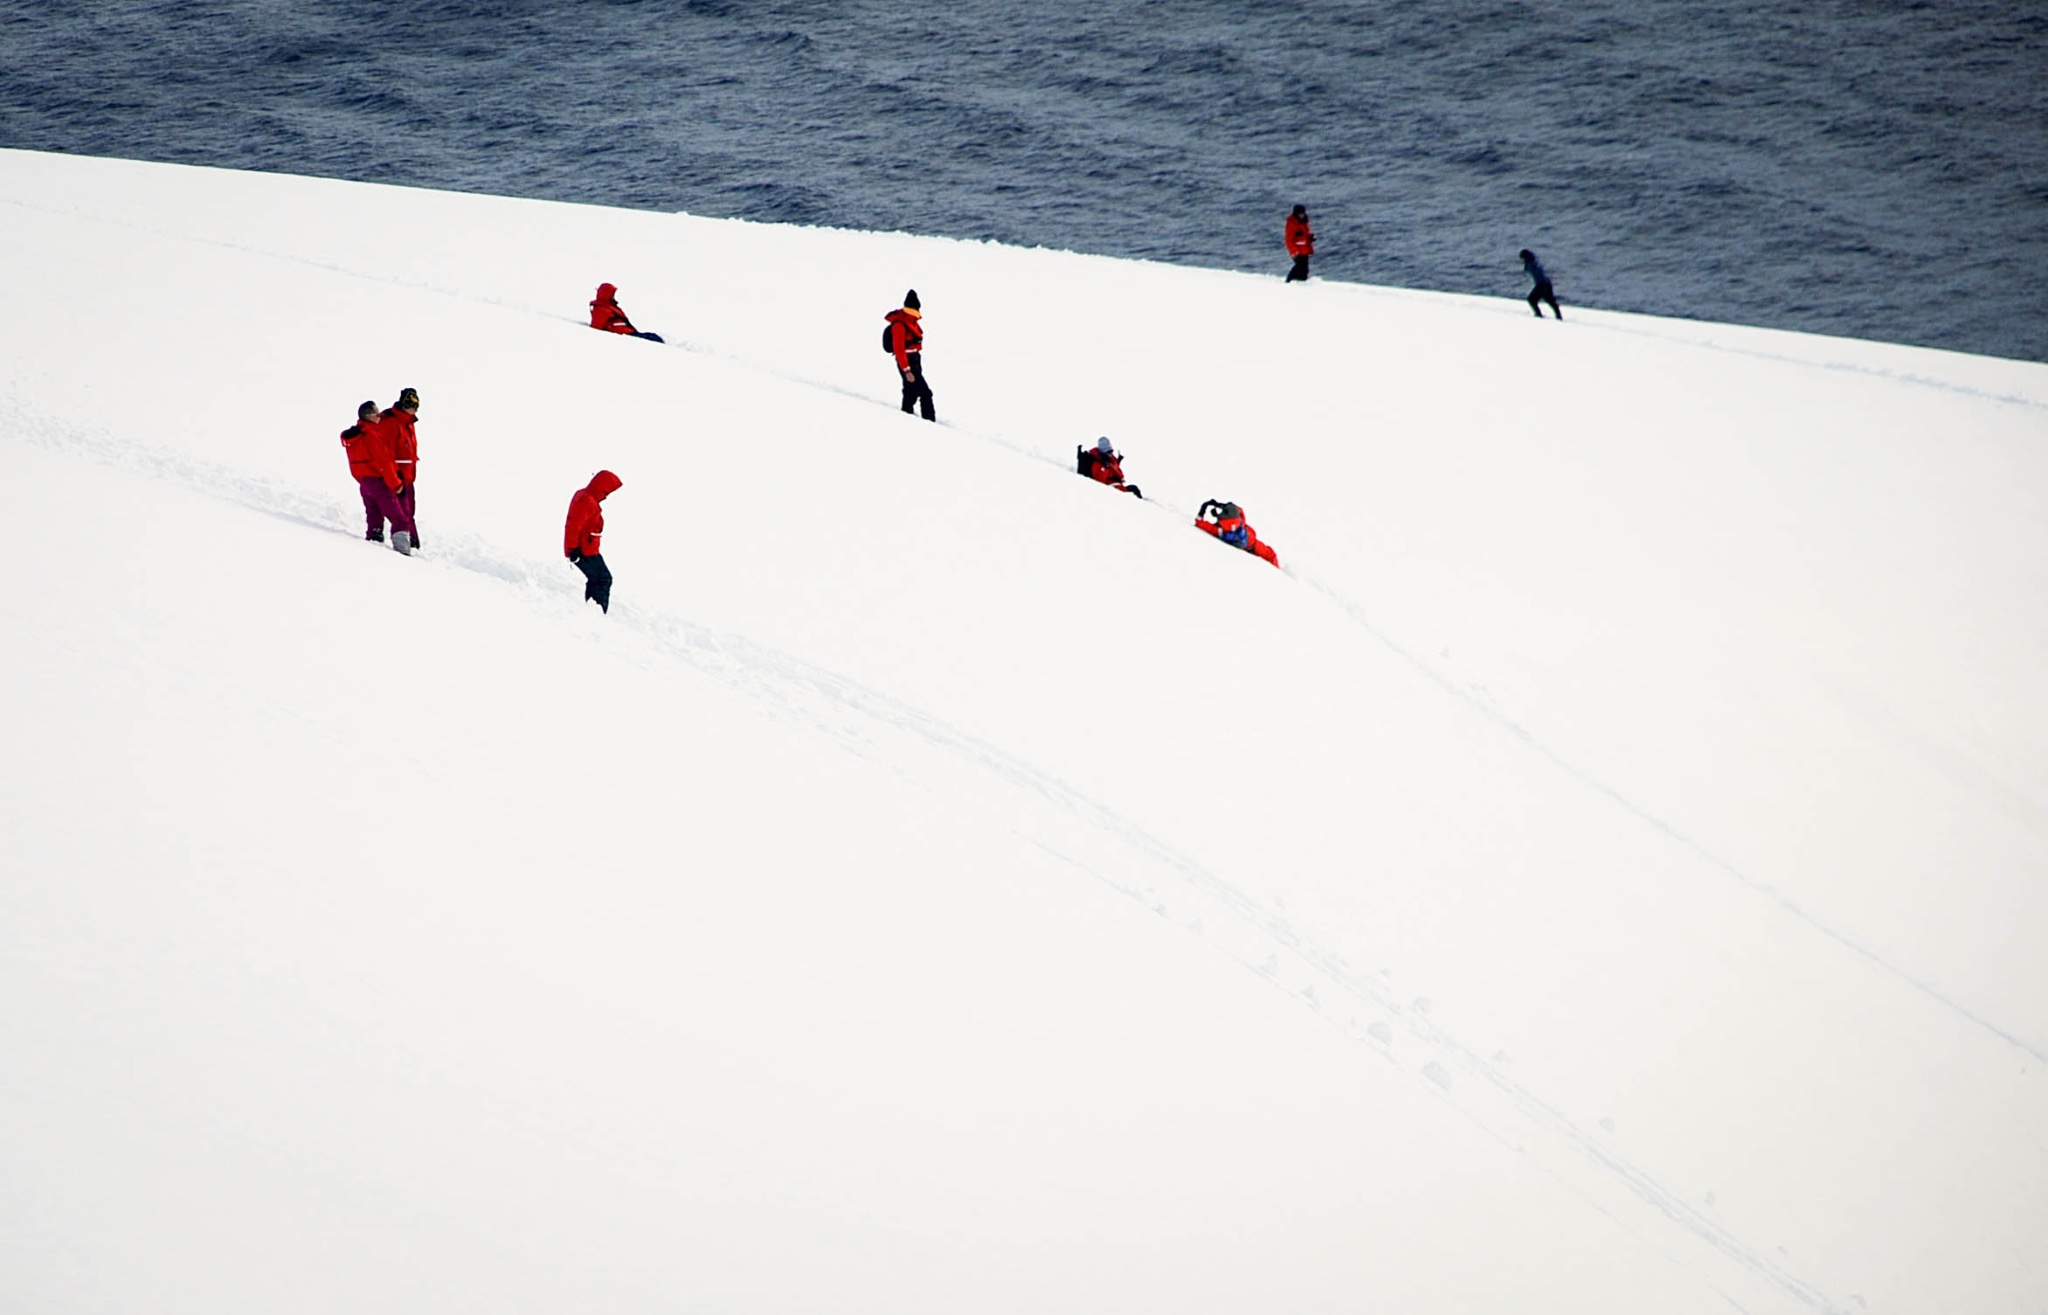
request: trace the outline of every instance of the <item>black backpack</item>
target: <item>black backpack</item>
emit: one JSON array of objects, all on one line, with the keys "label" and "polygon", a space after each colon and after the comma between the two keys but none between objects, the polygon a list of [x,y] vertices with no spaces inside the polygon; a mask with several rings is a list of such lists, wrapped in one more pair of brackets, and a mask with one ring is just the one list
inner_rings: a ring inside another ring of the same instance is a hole
[{"label": "black backpack", "polygon": [[1096,454],[1093,449],[1077,445],[1077,473],[1086,476],[1092,476],[1093,469],[1096,459]]},{"label": "black backpack", "polygon": [[895,326],[893,322],[887,322],[883,328],[881,342],[883,353],[893,356],[895,349],[893,339],[893,330]]}]

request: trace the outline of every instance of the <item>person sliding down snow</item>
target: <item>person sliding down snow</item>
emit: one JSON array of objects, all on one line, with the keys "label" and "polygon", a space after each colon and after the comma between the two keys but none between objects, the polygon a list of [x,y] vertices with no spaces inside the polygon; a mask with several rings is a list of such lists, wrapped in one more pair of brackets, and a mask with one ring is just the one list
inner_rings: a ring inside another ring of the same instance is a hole
[{"label": "person sliding down snow", "polygon": [[1252,527],[1246,522],[1242,511],[1235,503],[1206,500],[1198,511],[1196,526],[1226,543],[1258,556],[1277,568],[1280,564],[1273,549],[1261,541]]},{"label": "person sliding down snow", "polygon": [[404,484],[395,466],[390,435],[374,401],[365,401],[359,406],[357,423],[342,431],[340,439],[348,458],[350,473],[357,481],[366,513],[366,540],[383,543],[385,526],[388,519],[393,531],[391,546],[403,555],[410,555],[415,526],[398,495]]},{"label": "person sliding down snow", "polygon": [[1093,448],[1077,447],[1077,472],[1118,490],[1143,498],[1139,487],[1126,484],[1121,466],[1121,456],[1114,451],[1110,440],[1106,436],[1098,439]]},{"label": "person sliding down snow", "polygon": [[616,300],[616,285],[604,282],[598,287],[596,297],[591,303],[591,328],[638,337],[657,342],[664,341],[658,334],[637,331]]},{"label": "person sliding down snow", "polygon": [[613,578],[601,554],[601,540],[604,527],[602,501],[623,486],[620,478],[608,470],[599,470],[585,487],[572,496],[565,525],[564,543],[565,555],[586,577],[586,601],[596,601],[607,614]]}]

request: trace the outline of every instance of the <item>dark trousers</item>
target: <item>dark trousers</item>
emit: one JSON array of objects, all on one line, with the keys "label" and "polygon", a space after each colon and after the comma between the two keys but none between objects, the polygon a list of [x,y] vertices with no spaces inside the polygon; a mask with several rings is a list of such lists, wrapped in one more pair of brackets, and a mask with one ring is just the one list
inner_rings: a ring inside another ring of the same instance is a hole
[{"label": "dark trousers", "polygon": [[593,554],[574,559],[574,563],[587,579],[585,597],[587,601],[596,601],[608,615],[608,606],[613,577],[600,554]]},{"label": "dark trousers", "polygon": [[389,521],[394,532],[406,532],[410,538],[416,531],[411,515],[396,493],[375,475],[358,480],[365,509],[366,521],[366,539],[383,541],[385,524]]},{"label": "dark trousers", "polygon": [[910,376],[904,379],[901,410],[907,414],[912,412],[914,406],[919,407],[923,419],[930,421],[935,420],[933,395],[929,386],[925,381],[922,370],[921,353],[909,351],[906,355],[910,370]]},{"label": "dark trousers", "polygon": [[1293,265],[1286,278],[1286,282],[1301,281],[1308,281],[1310,255],[1298,255],[1293,258]]},{"label": "dark trousers", "polygon": [[1539,303],[1547,302],[1558,319],[1562,318],[1551,282],[1546,281],[1536,285],[1527,298],[1528,303],[1538,318],[1543,317]]}]

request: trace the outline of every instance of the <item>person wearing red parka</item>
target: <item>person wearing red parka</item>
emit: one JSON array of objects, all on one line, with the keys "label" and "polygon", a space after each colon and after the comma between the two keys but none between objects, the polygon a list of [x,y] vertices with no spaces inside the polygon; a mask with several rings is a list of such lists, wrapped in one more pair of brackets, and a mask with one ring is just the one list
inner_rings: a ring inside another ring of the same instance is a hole
[{"label": "person wearing red parka", "polygon": [[1143,497],[1138,486],[1126,484],[1121,464],[1121,454],[1114,451],[1113,444],[1107,436],[1099,437],[1093,448],[1077,447],[1077,471],[1115,489]]},{"label": "person wearing red parka", "polygon": [[572,496],[565,525],[564,554],[587,577],[585,600],[597,602],[607,614],[613,578],[601,554],[601,540],[604,528],[603,500],[623,486],[620,478],[608,470],[599,470],[585,487]]},{"label": "person wearing red parka", "polygon": [[1285,221],[1284,240],[1287,252],[1293,259],[1293,265],[1286,278],[1286,282],[1307,281],[1309,277],[1309,262],[1314,250],[1314,236],[1305,206],[1296,204]]},{"label": "person wearing red parka", "polygon": [[634,334],[634,327],[616,300],[617,287],[608,282],[598,286],[595,299],[590,302],[590,327],[604,331],[622,334]]},{"label": "person wearing red parka", "polygon": [[665,341],[659,334],[637,330],[616,300],[617,287],[610,283],[604,283],[598,286],[596,298],[589,303],[591,312],[590,327],[603,331],[637,337],[659,343]]},{"label": "person wearing red parka", "polygon": [[1201,504],[1195,524],[1198,528],[1226,543],[1257,556],[1278,568],[1277,554],[1270,546],[1261,541],[1237,504],[1210,499]]},{"label": "person wearing red parka", "polygon": [[924,378],[922,363],[923,330],[920,298],[913,288],[907,292],[901,309],[891,311],[884,316],[888,326],[884,340],[894,358],[902,380],[902,411],[908,415],[916,408],[926,421],[935,421],[933,393]]},{"label": "person wearing red parka", "polygon": [[416,422],[420,397],[414,388],[403,388],[395,404],[382,412],[380,419],[390,439],[394,467],[402,483],[396,496],[407,517],[414,525],[411,542],[416,551],[420,544],[416,521],[416,480],[418,461]]},{"label": "person wearing red parka", "polygon": [[391,546],[402,554],[410,554],[416,530],[409,514],[397,496],[402,483],[395,466],[390,435],[374,401],[365,401],[359,406],[357,423],[342,431],[340,438],[348,457],[350,472],[357,480],[366,515],[366,540],[382,543],[387,520],[393,531]]}]

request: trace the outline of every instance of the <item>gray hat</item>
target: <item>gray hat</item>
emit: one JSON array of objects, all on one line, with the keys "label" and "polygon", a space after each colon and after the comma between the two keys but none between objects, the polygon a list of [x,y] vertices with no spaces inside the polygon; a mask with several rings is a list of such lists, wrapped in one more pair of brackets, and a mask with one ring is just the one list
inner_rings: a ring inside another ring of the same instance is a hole
[{"label": "gray hat", "polygon": [[1112,452],[1113,446],[1110,439],[1105,436],[1098,438],[1095,446],[1097,451],[1106,454]]}]

